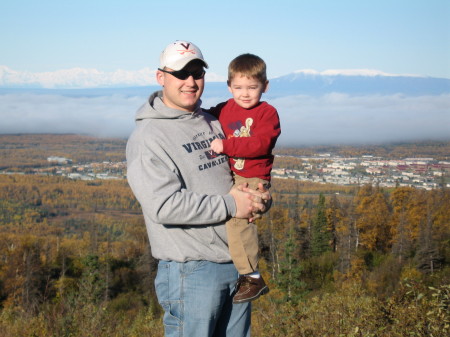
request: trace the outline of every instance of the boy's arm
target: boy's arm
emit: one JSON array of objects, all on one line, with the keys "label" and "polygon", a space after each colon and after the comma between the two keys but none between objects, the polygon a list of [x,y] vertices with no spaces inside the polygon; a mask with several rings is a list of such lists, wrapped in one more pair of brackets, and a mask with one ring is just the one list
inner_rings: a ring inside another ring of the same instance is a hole
[{"label": "boy's arm", "polygon": [[269,155],[274,147],[277,139],[281,132],[280,123],[277,111],[272,107],[266,110],[257,121],[257,127],[251,130],[251,137],[234,137],[223,140],[223,152],[230,157],[249,158],[255,158],[267,155]]},{"label": "boy's arm", "polygon": [[203,107],[203,111],[204,111],[212,115],[218,119],[222,110],[223,106],[227,103],[225,102],[221,102],[223,103],[220,103],[214,107],[210,107],[209,109],[204,109]]}]

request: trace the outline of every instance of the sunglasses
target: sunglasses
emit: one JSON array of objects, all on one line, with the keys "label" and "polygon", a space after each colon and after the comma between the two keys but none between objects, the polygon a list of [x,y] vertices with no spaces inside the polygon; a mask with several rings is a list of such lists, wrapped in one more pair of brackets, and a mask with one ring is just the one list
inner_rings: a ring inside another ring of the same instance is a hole
[{"label": "sunglasses", "polygon": [[180,80],[185,80],[192,76],[194,80],[198,80],[203,78],[205,75],[205,71],[204,69],[192,72],[183,69],[176,71],[169,71],[159,68],[157,69],[163,72],[170,74]]}]

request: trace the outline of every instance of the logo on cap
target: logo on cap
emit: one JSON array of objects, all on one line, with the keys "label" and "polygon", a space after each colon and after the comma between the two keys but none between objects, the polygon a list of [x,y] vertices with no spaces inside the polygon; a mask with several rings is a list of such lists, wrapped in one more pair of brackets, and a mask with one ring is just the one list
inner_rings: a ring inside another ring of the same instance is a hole
[{"label": "logo on cap", "polygon": [[187,50],[176,50],[182,55],[184,55],[186,53],[190,53],[195,54],[195,50],[193,49],[189,49],[190,45],[190,43],[186,44],[182,43],[179,44],[184,47]]}]

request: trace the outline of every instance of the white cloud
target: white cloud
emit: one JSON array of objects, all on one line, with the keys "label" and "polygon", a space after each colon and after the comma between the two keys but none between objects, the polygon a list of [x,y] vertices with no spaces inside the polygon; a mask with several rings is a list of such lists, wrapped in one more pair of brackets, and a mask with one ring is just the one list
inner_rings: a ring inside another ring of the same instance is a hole
[{"label": "white cloud", "polygon": [[449,139],[450,119],[449,109],[450,103],[450,95],[413,97],[400,95],[383,96],[379,95],[365,96],[351,96],[344,94],[329,94],[320,97],[306,96],[294,96],[275,99],[270,101],[278,110],[281,118],[282,132],[279,141],[280,145],[346,143],[378,143],[396,141],[409,141],[431,139]]},{"label": "white cloud", "polygon": [[[278,109],[283,130],[277,145],[282,146],[343,143],[377,143],[396,141],[434,139],[449,139],[450,119],[449,109],[450,103],[450,95],[413,97],[400,95],[383,96],[379,95],[365,96],[351,96],[343,94],[330,94],[322,96],[293,96],[268,100]],[[0,133],[80,133],[98,136],[127,137],[134,127],[134,113],[144,102],[146,97],[117,95],[90,97],[71,97],[55,95],[21,94],[0,94]],[[206,108],[218,103],[219,98],[205,97],[202,102]]]},{"label": "white cloud", "polygon": [[54,95],[19,94],[0,95],[0,114],[2,121],[0,128],[0,133],[70,133],[87,134],[102,137],[110,136],[115,137],[127,137],[134,126],[134,114],[137,109],[145,100],[141,97],[126,97],[117,95],[93,97],[70,97]]}]

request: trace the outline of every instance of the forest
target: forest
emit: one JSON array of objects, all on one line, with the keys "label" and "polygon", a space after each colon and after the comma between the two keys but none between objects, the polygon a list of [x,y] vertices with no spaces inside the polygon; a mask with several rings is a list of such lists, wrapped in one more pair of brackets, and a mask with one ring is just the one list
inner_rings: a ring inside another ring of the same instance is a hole
[{"label": "forest", "polygon": [[[272,290],[254,303],[252,333],[257,336],[445,336],[449,333],[450,276],[449,270],[450,250],[450,192],[446,189],[428,191],[409,188],[398,188],[388,191],[369,185],[358,188],[274,180],[273,189],[274,206],[258,223],[261,249],[261,268]],[[156,262],[151,256],[146,232],[139,206],[125,181],[76,181],[65,178],[14,174],[0,176],[0,336],[162,336],[161,313],[153,288]]]},{"label": "forest", "polygon": [[[448,336],[450,332],[450,190],[444,187],[430,191],[405,187],[386,189],[371,185],[357,186],[341,186],[297,181],[292,179],[274,179],[271,190],[274,201],[271,209],[258,222],[261,252],[260,266],[271,292],[252,303],[252,336]],[[0,175],[0,335],[5,337],[28,336],[163,336],[162,313],[155,296],[153,283],[157,262],[152,258],[140,207],[125,180],[73,180],[59,176],[47,176],[8,173]],[[18,148],[12,168],[30,164],[30,154],[42,149],[38,158],[50,155],[71,156],[76,160],[77,148],[83,148],[78,155],[89,160],[119,159],[124,144],[123,140],[108,140],[104,143],[82,136],[64,135],[72,144],[66,148],[60,138],[35,135],[26,141],[2,143],[1,155]],[[286,157],[281,165],[298,166],[298,159]],[[401,146],[413,155],[423,145]],[[388,151],[400,151],[398,146]],[[300,153],[286,150],[290,155]]]}]

